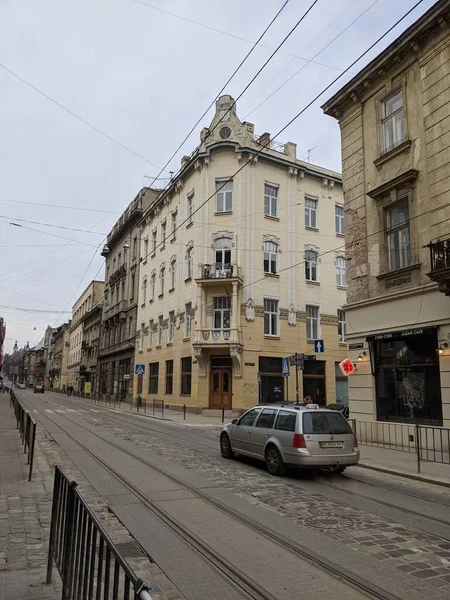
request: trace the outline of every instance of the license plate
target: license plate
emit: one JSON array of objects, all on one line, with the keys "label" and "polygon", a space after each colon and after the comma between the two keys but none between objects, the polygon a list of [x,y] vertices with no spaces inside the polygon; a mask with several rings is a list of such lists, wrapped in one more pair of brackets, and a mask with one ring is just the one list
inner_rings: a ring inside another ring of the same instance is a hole
[{"label": "license plate", "polygon": [[322,441],[324,442],[320,442],[320,446],[323,448],[343,448],[343,442],[335,441]]}]

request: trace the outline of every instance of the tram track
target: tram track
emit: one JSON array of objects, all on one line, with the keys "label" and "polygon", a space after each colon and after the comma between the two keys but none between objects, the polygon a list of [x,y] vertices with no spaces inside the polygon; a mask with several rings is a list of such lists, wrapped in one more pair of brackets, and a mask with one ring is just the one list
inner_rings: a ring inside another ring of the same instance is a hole
[{"label": "tram track", "polygon": [[[84,425],[60,413],[55,413],[60,417],[96,436],[112,447],[145,465],[220,511],[262,536],[305,561],[370,598],[380,600],[400,600],[400,598],[344,568],[313,552],[308,548],[264,526],[201,490],[191,486],[165,469],[105,438]],[[34,407],[42,417],[58,427],[65,435],[122,484],[152,512],[176,532],[211,564],[244,593],[244,598],[253,598],[257,600],[275,600],[275,598],[244,573],[240,572],[229,560],[220,555],[205,542],[161,507],[148,500],[143,492],[101,458],[96,455],[84,444],[69,433],[58,423],[45,412]]]}]

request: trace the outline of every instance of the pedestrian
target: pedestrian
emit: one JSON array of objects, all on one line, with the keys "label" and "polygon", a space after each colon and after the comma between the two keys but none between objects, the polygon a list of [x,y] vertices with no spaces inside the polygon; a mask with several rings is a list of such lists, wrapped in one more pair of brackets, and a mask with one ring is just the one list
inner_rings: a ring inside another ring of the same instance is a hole
[{"label": "pedestrian", "polygon": [[311,395],[307,395],[304,399],[304,402],[307,407],[308,405],[313,403],[313,399],[312,399]]}]

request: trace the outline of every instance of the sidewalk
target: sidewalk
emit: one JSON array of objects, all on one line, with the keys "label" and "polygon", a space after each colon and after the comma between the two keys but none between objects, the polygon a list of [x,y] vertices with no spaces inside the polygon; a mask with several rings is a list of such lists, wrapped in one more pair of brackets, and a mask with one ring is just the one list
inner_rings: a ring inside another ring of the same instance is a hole
[{"label": "sidewalk", "polygon": [[28,469],[12,409],[9,405],[9,394],[4,393],[0,395],[0,600],[11,600],[17,598],[25,600],[59,600],[61,596],[61,583],[55,568],[53,582],[50,586],[45,585],[48,541],[50,528],[53,477],[42,454],[37,446],[35,456],[32,482],[28,482]]}]

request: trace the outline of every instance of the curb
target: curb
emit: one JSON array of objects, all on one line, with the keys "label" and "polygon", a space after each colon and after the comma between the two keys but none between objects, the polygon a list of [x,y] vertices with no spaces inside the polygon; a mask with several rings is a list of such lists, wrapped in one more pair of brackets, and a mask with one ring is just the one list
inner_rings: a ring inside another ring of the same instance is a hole
[{"label": "curb", "polygon": [[447,482],[430,478],[424,477],[419,474],[415,475],[406,473],[399,471],[382,467],[358,463],[356,466],[361,468],[398,476],[409,479],[440,486],[443,487],[450,488],[450,482]]}]

